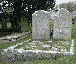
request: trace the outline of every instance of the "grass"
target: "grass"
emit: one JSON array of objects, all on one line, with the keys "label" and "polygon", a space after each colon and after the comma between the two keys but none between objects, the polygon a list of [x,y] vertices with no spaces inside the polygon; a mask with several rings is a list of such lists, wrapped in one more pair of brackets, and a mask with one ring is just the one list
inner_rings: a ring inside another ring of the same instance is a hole
[{"label": "grass", "polygon": [[50,29],[53,29],[54,31],[54,20],[52,18],[50,21]]},{"label": "grass", "polygon": [[[51,59],[44,58],[36,60],[34,59],[29,60],[25,62],[25,61],[19,63],[22,64],[76,64],[76,60],[75,62],[76,58],[76,24],[75,24],[73,25],[72,26],[72,30],[71,39],[74,39],[74,51],[75,55],[71,56],[67,56],[59,57]],[[20,40],[16,42],[4,43],[0,43],[0,51],[1,53],[2,49],[5,49],[9,47],[17,44],[18,43],[20,43],[28,39],[31,39],[32,36],[30,35],[28,35],[28,37],[22,40]],[[2,63],[1,57],[2,57],[0,52],[0,64],[9,64],[9,63],[3,62]],[[18,63],[11,63],[12,64],[20,64]],[[59,40],[55,40],[53,41],[57,41]]]},{"label": "grass", "polygon": [[[61,42],[56,46],[54,47],[57,48],[60,53],[62,51],[60,50],[62,49],[66,49],[69,53],[70,51],[71,46],[72,42],[71,44],[72,41],[68,41],[68,42],[62,44]],[[62,46],[62,48],[61,49],[59,47],[57,46]],[[69,44],[66,44],[67,43]],[[64,48],[64,47],[65,47],[66,48]]]}]

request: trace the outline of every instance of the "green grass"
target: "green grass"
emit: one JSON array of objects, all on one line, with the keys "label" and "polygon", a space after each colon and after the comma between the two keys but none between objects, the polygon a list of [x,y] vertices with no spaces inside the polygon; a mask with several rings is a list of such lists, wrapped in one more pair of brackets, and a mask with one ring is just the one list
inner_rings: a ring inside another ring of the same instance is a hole
[{"label": "green grass", "polygon": [[[72,41],[70,41],[66,42],[70,44],[62,44],[61,42],[56,46],[54,47],[59,49],[58,51],[61,52],[61,50],[62,49],[66,49],[69,53],[70,51],[71,46],[72,42],[71,44]],[[58,46],[62,46],[62,48],[60,49],[58,47]],[[65,47],[66,48],[64,48],[64,47]]]},{"label": "green grass", "polygon": [[50,21],[50,29],[54,29],[54,20],[52,18]]},{"label": "green grass", "polygon": [[[32,59],[25,62],[22,62],[19,64],[76,64],[76,24],[72,25],[72,30],[71,39],[74,39],[74,49],[75,53],[74,51],[75,55],[71,56],[67,56],[59,57],[47,60],[47,58],[44,58],[36,60]],[[3,50],[1,49],[5,49],[9,47],[17,44],[18,43],[20,43],[24,41],[24,40],[31,39],[32,36],[29,35],[28,37],[22,40],[16,42],[4,43],[0,43],[0,52]],[[10,64],[8,63],[2,62],[1,59],[2,55],[1,57],[1,53],[0,54],[0,64]],[[10,63],[13,64],[18,64],[20,63]],[[56,41],[55,39],[54,41]]]}]

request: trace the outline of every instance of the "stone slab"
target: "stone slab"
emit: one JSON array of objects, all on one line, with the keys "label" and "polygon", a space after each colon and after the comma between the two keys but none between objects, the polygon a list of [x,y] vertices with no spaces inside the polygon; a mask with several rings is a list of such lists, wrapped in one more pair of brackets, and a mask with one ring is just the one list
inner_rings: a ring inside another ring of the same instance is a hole
[{"label": "stone slab", "polygon": [[54,28],[53,35],[53,39],[67,39],[65,38],[70,39],[71,39],[71,33],[72,19],[72,15],[70,15],[70,14],[67,10],[63,8],[64,9],[60,9],[57,13],[58,14],[54,16],[54,21],[55,19],[54,24]]},{"label": "stone slab", "polygon": [[50,19],[49,12],[47,12],[43,10],[40,11],[39,9],[39,11],[34,13],[32,17],[32,38],[36,40],[37,39],[43,39],[47,40],[50,39]]}]

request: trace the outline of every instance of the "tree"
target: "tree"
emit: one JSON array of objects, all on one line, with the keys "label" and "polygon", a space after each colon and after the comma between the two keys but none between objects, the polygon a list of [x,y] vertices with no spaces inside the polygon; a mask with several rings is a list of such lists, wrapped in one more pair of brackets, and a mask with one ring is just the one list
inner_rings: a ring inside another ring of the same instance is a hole
[{"label": "tree", "polygon": [[64,8],[68,10],[70,12],[76,11],[76,2],[70,2],[70,1],[67,3],[63,3],[59,5],[61,7],[59,8]]},{"label": "tree", "polygon": [[66,6],[66,3],[63,3],[59,5],[60,9],[62,8],[66,8],[65,4]]},{"label": "tree", "polygon": [[[8,13],[11,12],[11,9],[7,9],[10,8],[11,6],[10,6],[10,3],[8,1],[0,1],[1,4],[0,4],[0,11],[2,12],[0,13],[0,23],[2,25],[2,31],[6,31],[7,30],[7,18],[11,18],[12,16],[11,14],[8,14]],[[8,5],[5,5],[8,4]],[[10,10],[10,11],[9,10]],[[9,12],[8,11],[9,11]]]},{"label": "tree", "polygon": [[10,14],[11,13],[14,11],[13,4],[8,1],[2,1],[1,4],[2,2],[1,7],[1,11],[5,13],[5,12]]},{"label": "tree", "polygon": [[[26,10],[26,6],[28,8],[28,11],[24,11],[30,22],[31,20],[32,15],[34,12],[37,11],[41,9],[41,10],[45,10],[46,11],[48,8],[53,8],[55,6],[55,3],[54,0],[32,0],[32,1],[31,0],[28,0],[28,1],[24,1],[23,5],[24,4],[24,6],[22,7],[22,11],[24,9]],[[31,8],[31,5],[32,5],[32,8]],[[47,2],[49,2],[47,3]],[[27,13],[27,14],[26,14]],[[28,15],[29,14],[29,15]]]},{"label": "tree", "polygon": [[[9,2],[15,2],[13,4],[14,11],[13,11],[13,18],[12,18],[12,22],[11,22],[12,28],[14,30],[16,29],[18,33],[20,30],[19,30],[21,28],[19,23],[20,23],[21,16],[23,16],[24,15],[25,17],[27,17],[28,21],[25,21],[25,22],[28,22],[28,26],[30,26],[30,23],[31,23],[31,26],[32,26],[32,15],[35,11],[37,11],[41,9],[41,10],[45,10],[46,11],[48,8],[53,8],[55,6],[55,1],[54,0],[33,0],[31,1],[31,0],[25,0],[23,1],[23,0],[13,0],[13,1],[9,0]],[[31,5],[32,5],[32,8],[31,8]],[[26,8],[28,8],[27,10]],[[47,3],[47,2],[49,2]],[[22,5],[24,5],[22,6]],[[15,26],[17,26],[15,27]],[[22,4],[23,3],[23,4]],[[30,22],[29,22],[30,21]]]},{"label": "tree", "polygon": [[[29,0],[23,0],[25,1],[20,0],[22,1],[16,0],[14,0],[14,7],[13,5],[14,9],[13,16],[14,16],[14,20],[15,22],[14,22],[17,26],[15,27],[19,29],[20,28],[19,24],[21,16],[23,16],[23,15],[27,17],[30,22],[29,21],[28,23],[29,25],[27,26],[30,26],[30,23],[31,23],[32,26],[32,13],[34,13],[36,11],[41,10],[39,9],[44,10],[46,11],[48,7],[52,6],[50,7],[53,8],[55,4],[53,4],[54,2],[54,0],[50,0],[50,2],[49,6],[48,4],[47,6],[47,1],[49,1],[49,0],[31,0],[33,1]],[[29,11],[25,11],[27,6],[28,10]],[[23,2],[23,7],[22,5]],[[32,9],[31,7],[32,4]],[[25,10],[24,11],[24,9],[25,9]],[[17,21],[18,22],[16,22],[16,21]]]}]

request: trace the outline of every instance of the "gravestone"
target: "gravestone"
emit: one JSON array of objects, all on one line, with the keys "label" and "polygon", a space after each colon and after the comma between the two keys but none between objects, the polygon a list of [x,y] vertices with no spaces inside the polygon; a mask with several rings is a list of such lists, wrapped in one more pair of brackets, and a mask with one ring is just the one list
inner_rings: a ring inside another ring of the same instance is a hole
[{"label": "gravestone", "polygon": [[37,40],[42,40],[40,39],[45,40],[49,40],[50,38],[50,17],[49,12],[42,10],[37,10],[39,11],[34,11],[36,12],[32,14],[32,39]]},{"label": "gravestone", "polygon": [[53,35],[53,39],[71,39],[71,31],[72,19],[72,15],[70,15],[70,12],[63,8],[59,9],[60,10],[56,13],[58,14],[55,14],[54,19],[55,20],[54,23],[54,28]]},{"label": "gravestone", "polygon": [[50,19],[53,19],[54,15],[55,14],[57,13],[53,10],[50,10],[49,13],[50,15]]}]

